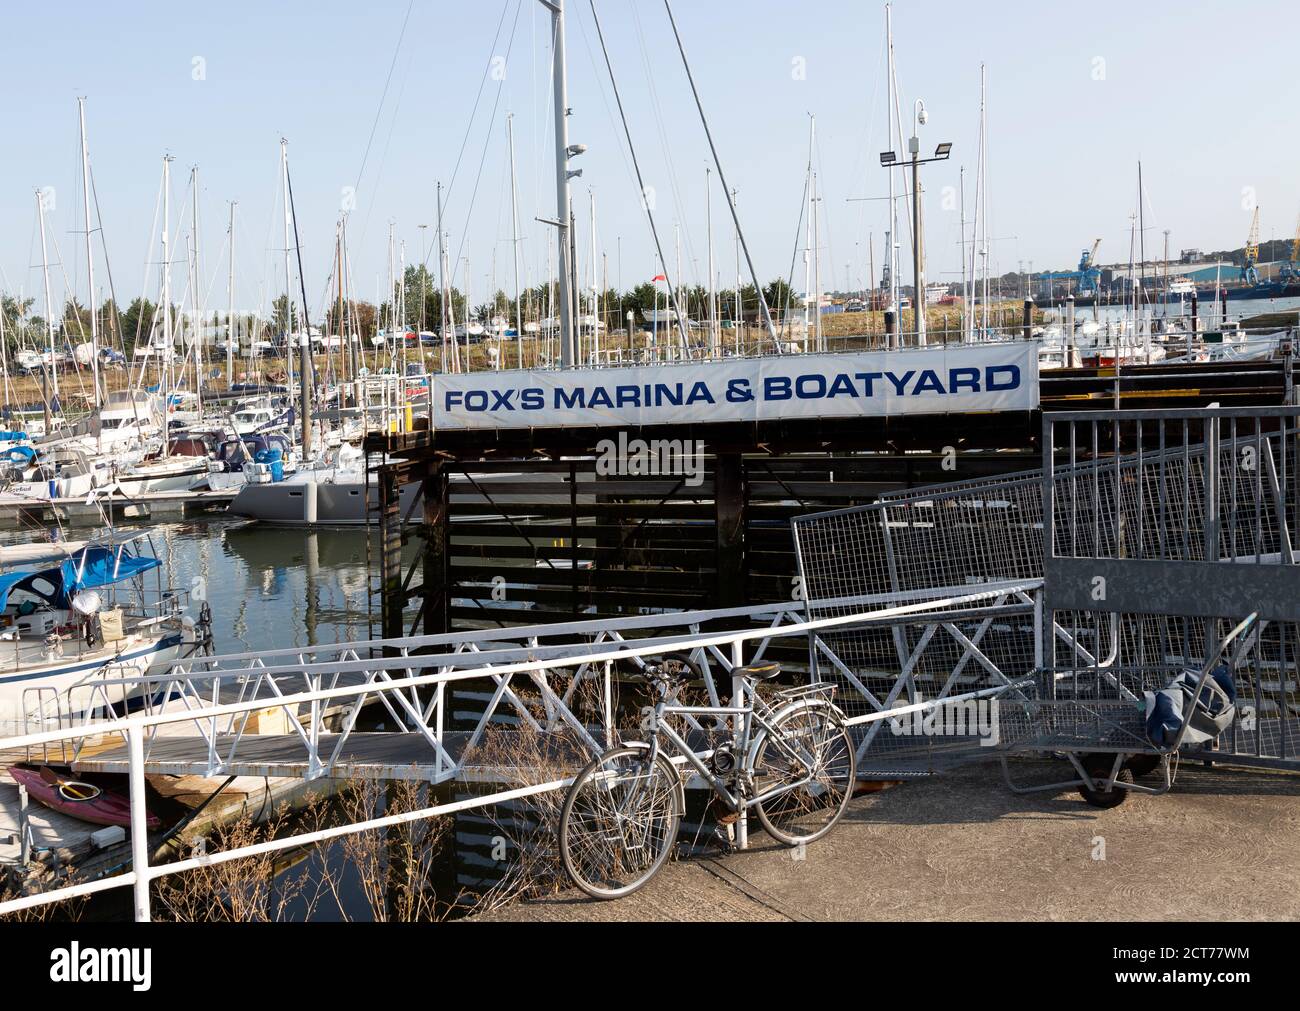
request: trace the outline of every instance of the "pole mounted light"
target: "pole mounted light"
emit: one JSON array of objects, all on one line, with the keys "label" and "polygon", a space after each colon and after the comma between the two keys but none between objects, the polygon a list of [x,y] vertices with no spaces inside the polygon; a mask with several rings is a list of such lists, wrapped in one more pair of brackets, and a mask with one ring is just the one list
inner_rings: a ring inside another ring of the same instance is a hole
[{"label": "pole mounted light", "polygon": [[950,142],[941,143],[936,147],[934,157],[920,158],[919,130],[928,122],[928,112],[922,99],[917,99],[914,104],[914,125],[913,134],[908,142],[909,160],[900,160],[894,151],[880,152],[880,166],[887,168],[909,168],[912,174],[914,297],[913,307],[918,343],[926,344],[924,276],[922,268],[921,193],[919,182],[919,165],[948,160],[953,146]]}]

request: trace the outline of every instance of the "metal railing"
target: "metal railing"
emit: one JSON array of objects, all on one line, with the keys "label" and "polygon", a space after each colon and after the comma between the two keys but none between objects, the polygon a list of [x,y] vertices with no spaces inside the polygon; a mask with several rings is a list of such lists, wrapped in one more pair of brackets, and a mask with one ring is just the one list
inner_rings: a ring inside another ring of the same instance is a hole
[{"label": "metal railing", "polygon": [[[297,655],[290,651],[216,659],[213,670],[178,671],[151,682],[218,680],[247,677],[257,666],[273,697],[244,697],[224,704],[205,700],[197,691],[178,694],[178,708],[169,709],[166,700],[155,711],[21,735],[0,743],[2,749],[38,748],[120,736],[125,742],[131,806],[131,869],[114,877],[66,886],[0,903],[0,915],[116,888],[133,887],[136,919],[150,919],[149,882],[200,867],[287,849],[564,788],[571,780],[564,777],[347,825],[275,839],[159,865],[151,863],[146,824],[144,779],[151,743],[161,739],[163,727],[192,723],[207,746],[212,770],[236,768],[239,742],[248,740],[236,729],[235,750],[221,754],[211,747],[219,720],[231,727],[271,704],[293,714],[292,738],[301,745],[311,775],[347,774],[347,766],[339,761],[338,738],[320,733],[320,716],[331,703],[347,704],[343,733],[349,733],[367,699],[416,724],[402,731],[423,740],[433,760],[422,778],[434,783],[454,777],[458,763],[445,746],[444,703],[448,687],[483,680],[492,688],[493,706],[506,703],[522,715],[528,713],[510,685],[513,677],[525,678],[543,699],[549,726],[567,726],[597,750],[614,725],[609,680],[614,663],[644,663],[646,658],[672,652],[712,658],[729,672],[756,656],[775,638],[808,637],[813,645],[829,631],[847,626],[933,621],[936,610],[946,610],[944,621],[951,621],[955,610],[988,604],[1007,588],[975,588],[950,597],[903,600],[896,596],[869,600],[855,613],[813,621],[787,621],[801,603],[640,619],[643,625],[683,624],[696,627],[723,614],[769,617],[769,624],[725,632],[680,634],[630,641],[623,637],[634,626],[612,622],[573,623],[566,627],[605,625],[606,639],[582,644],[481,649],[482,640],[435,655],[411,654],[411,643],[396,639],[386,644],[397,657],[356,659],[358,643],[327,647],[334,659],[318,664],[278,663]],[[569,706],[573,685],[561,692],[548,680],[566,671],[574,681],[582,670],[599,673],[604,680],[602,728],[582,725]],[[922,701],[855,716],[850,722],[857,725],[941,706],[939,701]],[[285,693],[273,676],[277,672],[300,677],[311,687]],[[327,678],[348,673],[363,675],[361,684],[324,686]],[[728,696],[735,701],[741,682],[733,676]],[[425,706],[417,705],[422,689],[434,699]],[[307,722],[296,718],[301,706],[311,714]],[[541,626],[553,634],[563,635],[558,626]]]}]

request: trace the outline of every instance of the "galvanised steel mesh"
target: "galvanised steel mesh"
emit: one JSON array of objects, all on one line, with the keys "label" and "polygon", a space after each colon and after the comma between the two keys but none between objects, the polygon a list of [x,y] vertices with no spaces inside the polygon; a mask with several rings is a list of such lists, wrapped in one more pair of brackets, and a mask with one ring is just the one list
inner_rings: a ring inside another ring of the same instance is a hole
[{"label": "galvanised steel mesh", "polygon": [[[1042,572],[1041,474],[1034,472],[889,495],[871,505],[795,518],[796,548],[810,619],[847,616],[885,607],[924,605],[925,614],[822,630],[813,642],[817,675],[838,684],[837,701],[852,718],[929,700],[956,700],[1024,678],[1037,663],[1033,596]],[[880,774],[925,771],[980,751],[975,735],[931,736],[900,732],[896,721],[868,723],[859,756],[860,766]]]},{"label": "galvanised steel mesh", "polygon": [[[819,676],[840,683],[839,700],[852,717],[920,699],[949,698],[1023,677],[1044,666],[1060,670],[1148,669],[1164,675],[1200,665],[1208,647],[1243,615],[1216,617],[1058,610],[1033,621],[1031,585],[1043,577],[1045,545],[1043,518],[1046,482],[1051,481],[1054,555],[1063,557],[1272,564],[1300,563],[1293,533],[1300,528],[1300,436],[1293,411],[1287,416],[1235,414],[1215,419],[1176,417],[1158,420],[1107,414],[1073,421],[1051,436],[1057,459],[1049,476],[1040,471],[888,494],[872,505],[796,518],[792,527],[810,619],[860,614],[864,596],[888,594],[901,604],[927,601],[933,613],[890,624],[878,622],[824,632],[813,644]],[[1235,673],[1241,698],[1239,720],[1219,744],[1228,754],[1294,760],[1300,755],[1299,631],[1294,623],[1262,622],[1252,648]],[[952,751],[952,743],[921,745],[870,724],[867,762]],[[953,597],[980,587],[995,592],[976,603],[955,604]],[[1048,630],[1037,642],[1035,628]]]}]

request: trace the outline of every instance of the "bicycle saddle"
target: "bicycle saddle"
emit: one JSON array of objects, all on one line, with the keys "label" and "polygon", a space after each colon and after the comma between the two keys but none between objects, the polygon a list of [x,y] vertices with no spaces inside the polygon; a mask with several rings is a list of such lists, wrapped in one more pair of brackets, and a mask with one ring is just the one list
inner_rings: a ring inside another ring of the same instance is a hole
[{"label": "bicycle saddle", "polygon": [[781,673],[781,664],[774,661],[766,661],[733,668],[731,672],[733,676],[739,676],[755,680],[763,680],[772,678]]}]

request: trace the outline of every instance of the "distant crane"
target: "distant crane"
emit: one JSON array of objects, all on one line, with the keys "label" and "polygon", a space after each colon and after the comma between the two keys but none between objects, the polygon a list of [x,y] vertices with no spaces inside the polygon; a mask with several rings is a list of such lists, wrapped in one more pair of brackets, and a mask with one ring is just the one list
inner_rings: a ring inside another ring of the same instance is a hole
[{"label": "distant crane", "polygon": [[1291,245],[1291,255],[1289,261],[1282,263],[1279,272],[1279,279],[1286,282],[1300,283],[1300,218],[1298,218],[1296,234]]},{"label": "distant crane", "polygon": [[1085,250],[1081,258],[1078,270],[1080,274],[1079,292],[1086,294],[1095,295],[1099,287],[1100,277],[1100,270],[1096,265],[1096,256],[1101,240],[1097,238],[1090,250]]},{"label": "distant crane", "polygon": [[1261,281],[1257,267],[1259,252],[1259,209],[1257,205],[1254,212],[1252,223],[1245,249],[1244,262],[1241,269],[1240,279],[1245,285],[1256,285]]},{"label": "distant crane", "polygon": [[1099,292],[1101,273],[1100,269],[1096,264],[1096,255],[1101,241],[1098,237],[1090,249],[1084,249],[1081,253],[1079,264],[1075,271],[1057,272],[1048,272],[1038,275],[1038,281],[1046,280],[1050,282],[1055,280],[1076,281],[1075,294],[1081,296],[1096,296]]}]

